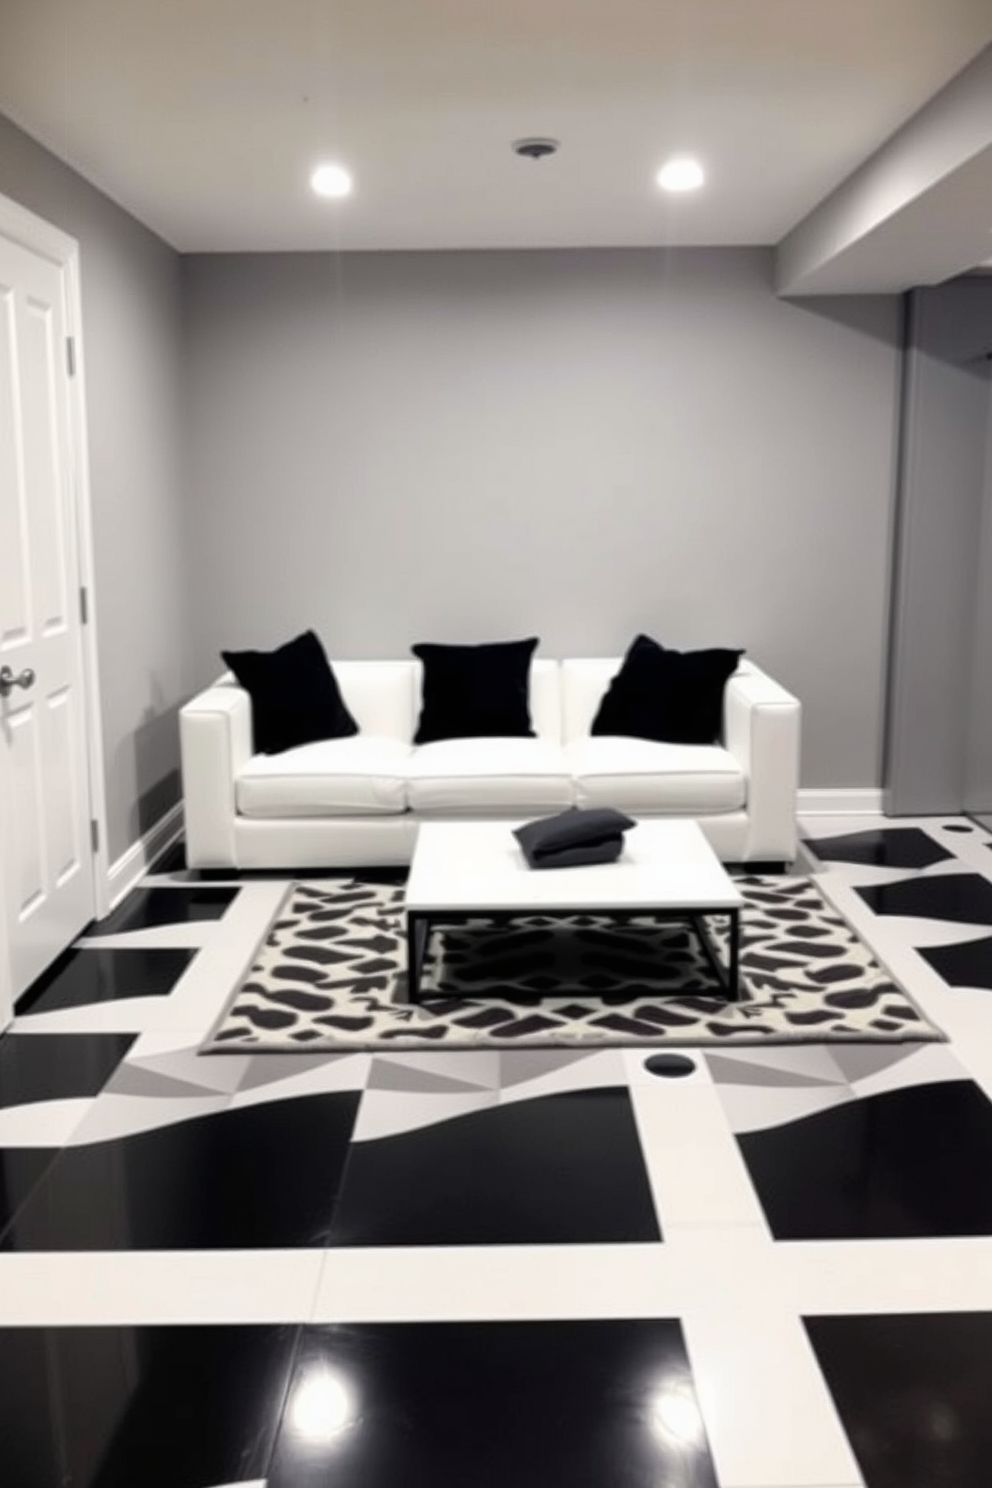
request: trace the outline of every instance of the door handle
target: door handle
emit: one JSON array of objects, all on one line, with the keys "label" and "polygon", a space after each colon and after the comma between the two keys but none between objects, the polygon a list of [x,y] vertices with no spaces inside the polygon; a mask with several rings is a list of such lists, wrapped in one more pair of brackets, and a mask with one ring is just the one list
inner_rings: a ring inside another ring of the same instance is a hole
[{"label": "door handle", "polygon": [[14,687],[18,686],[26,690],[33,686],[36,679],[36,673],[30,668],[26,668],[17,676],[10,667],[6,665],[0,668],[0,698],[6,698],[13,691]]}]

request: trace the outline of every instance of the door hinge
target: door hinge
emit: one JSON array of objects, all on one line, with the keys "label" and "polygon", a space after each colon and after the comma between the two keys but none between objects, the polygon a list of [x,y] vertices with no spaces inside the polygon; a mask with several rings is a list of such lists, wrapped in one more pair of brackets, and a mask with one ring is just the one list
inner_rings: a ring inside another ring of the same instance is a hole
[{"label": "door hinge", "polygon": [[76,372],[75,359],[75,344],[73,336],[66,336],[66,345],[67,371],[69,377],[74,377]]},{"label": "door hinge", "polygon": [[89,617],[88,614],[88,591],[85,585],[80,588],[80,613],[81,623],[84,625],[88,624]]},{"label": "door hinge", "polygon": [[91,819],[90,827],[91,843],[92,851],[94,855],[99,851],[99,822],[95,819]]}]

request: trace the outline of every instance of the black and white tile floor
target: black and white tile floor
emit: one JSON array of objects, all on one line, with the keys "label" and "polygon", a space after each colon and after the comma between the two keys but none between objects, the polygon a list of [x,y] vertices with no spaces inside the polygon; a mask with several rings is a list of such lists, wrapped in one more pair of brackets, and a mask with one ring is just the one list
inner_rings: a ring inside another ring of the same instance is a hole
[{"label": "black and white tile floor", "polygon": [[17,1488],[604,1488],[988,1488],[992,1473],[992,836],[962,820],[878,821],[809,820],[806,861],[827,894],[948,1036],[948,1044],[762,1047],[698,1053],[688,1079],[659,1080],[634,1050],[198,1056],[197,1051],[284,892],[275,878],[202,885],[176,861],[163,865],[37,987],[0,1043],[0,1483]]}]

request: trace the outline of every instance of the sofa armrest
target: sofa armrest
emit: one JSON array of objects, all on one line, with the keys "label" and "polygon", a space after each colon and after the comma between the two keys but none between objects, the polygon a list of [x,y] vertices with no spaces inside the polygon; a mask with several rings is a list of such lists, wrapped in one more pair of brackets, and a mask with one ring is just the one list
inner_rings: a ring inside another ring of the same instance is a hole
[{"label": "sofa armrest", "polygon": [[189,868],[237,867],[234,826],[236,814],[235,779],[253,754],[251,702],[247,693],[237,686],[213,686],[192,699],[180,710],[180,735],[187,859]]},{"label": "sofa armrest", "polygon": [[748,860],[790,861],[795,855],[797,834],[797,796],[799,777],[801,706],[798,700],[758,668],[751,666],[735,675],[726,685],[724,705],[724,744],[737,760],[746,776],[748,831],[745,856]]}]

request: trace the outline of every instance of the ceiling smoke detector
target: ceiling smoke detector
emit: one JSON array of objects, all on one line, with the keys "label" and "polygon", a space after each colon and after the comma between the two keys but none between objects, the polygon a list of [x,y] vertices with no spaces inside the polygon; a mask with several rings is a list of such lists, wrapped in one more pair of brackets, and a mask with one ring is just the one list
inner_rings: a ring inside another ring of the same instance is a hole
[{"label": "ceiling smoke detector", "polygon": [[553,138],[543,137],[531,137],[514,140],[512,148],[518,156],[535,160],[539,160],[557,152],[559,148],[559,142]]}]

